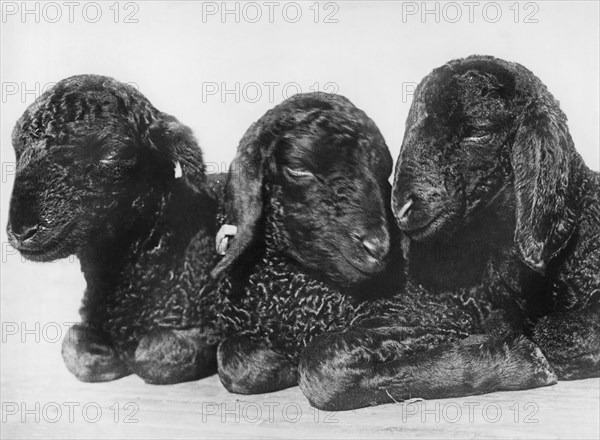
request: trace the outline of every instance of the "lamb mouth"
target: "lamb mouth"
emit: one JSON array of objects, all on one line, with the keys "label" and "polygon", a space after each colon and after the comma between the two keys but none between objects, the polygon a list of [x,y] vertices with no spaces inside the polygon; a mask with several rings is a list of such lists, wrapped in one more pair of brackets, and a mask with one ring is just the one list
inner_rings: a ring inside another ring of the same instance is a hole
[{"label": "lamb mouth", "polygon": [[62,229],[47,239],[42,243],[30,246],[14,243],[13,246],[27,259],[33,261],[50,261],[65,257],[64,256],[62,251],[63,249],[63,244],[65,240],[75,227],[75,222],[71,222],[63,227]]},{"label": "lamb mouth", "polygon": [[419,241],[424,240],[430,237],[436,233],[441,227],[445,222],[447,216],[445,216],[443,211],[440,211],[433,216],[425,223],[421,225],[409,228],[401,226],[399,226],[402,232],[412,240]]},{"label": "lamb mouth", "polygon": [[367,267],[364,266],[352,259],[347,257],[340,250],[340,254],[348,264],[361,274],[362,276],[367,277],[371,276],[376,273],[380,272],[384,266],[382,261],[373,259],[375,262]]}]

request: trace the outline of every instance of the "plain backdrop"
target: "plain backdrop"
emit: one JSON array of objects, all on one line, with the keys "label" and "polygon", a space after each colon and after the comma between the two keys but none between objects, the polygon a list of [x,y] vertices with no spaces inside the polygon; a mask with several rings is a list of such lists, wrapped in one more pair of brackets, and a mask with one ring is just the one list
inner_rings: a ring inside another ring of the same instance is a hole
[{"label": "plain backdrop", "polygon": [[135,85],[161,110],[173,114],[193,129],[210,164],[223,170],[234,155],[238,142],[249,125],[294,90],[334,90],[344,95],[369,114],[379,126],[395,159],[398,155],[410,102],[410,89],[430,71],[448,60],[473,54],[488,54],[522,63],[540,77],[559,101],[568,118],[575,145],[591,168],[599,170],[599,7],[597,1],[503,2],[440,3],[402,2],[274,2],[238,3],[206,2],[140,2],[118,3],[112,2],[76,2],[73,11],[65,3],[11,2],[2,3],[1,56],[2,99],[0,148],[2,167],[0,212],[2,251],[2,320],[43,319],[55,295],[61,295],[65,303],[56,319],[75,320],[84,284],[76,259],[47,264],[24,262],[5,247],[8,204],[14,176],[14,156],[9,136],[16,119],[45,87],[67,76],[84,73],[104,74]]}]

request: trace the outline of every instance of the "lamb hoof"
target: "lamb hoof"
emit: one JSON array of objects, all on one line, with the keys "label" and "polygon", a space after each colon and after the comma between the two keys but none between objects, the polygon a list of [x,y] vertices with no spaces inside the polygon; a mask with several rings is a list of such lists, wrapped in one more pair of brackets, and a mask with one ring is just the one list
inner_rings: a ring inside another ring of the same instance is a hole
[{"label": "lamb hoof", "polygon": [[216,373],[216,346],[208,343],[206,335],[199,329],[181,330],[170,329],[166,330],[158,330],[142,338],[135,352],[133,368],[135,373],[147,383],[152,384],[171,384],[195,380]]},{"label": "lamb hoof", "polygon": [[246,337],[233,337],[225,340],[219,345],[217,356],[219,368],[219,378],[226,389],[231,393],[244,394],[258,394],[277,391],[297,385],[298,378],[297,373],[297,366],[294,365],[281,354],[262,343],[253,341]]},{"label": "lamb hoof", "polygon": [[[522,370],[518,369],[517,372],[518,376],[529,382],[522,385],[519,389],[524,388],[531,388],[552,385],[557,383],[558,377],[554,370],[538,346],[526,337],[519,337],[516,342],[517,349],[523,356],[525,363]],[[527,372],[530,374],[525,374]]]},{"label": "lamb hoof", "polygon": [[104,333],[89,325],[83,324],[76,324],[70,328],[62,343],[62,355],[67,369],[81,381],[86,382],[100,382],[111,381],[131,374],[130,370],[122,361]]},{"label": "lamb hoof", "polygon": [[562,315],[547,316],[543,318],[535,325],[532,338],[546,356],[556,372],[560,380],[581,379],[600,376],[600,325],[595,321],[594,317],[590,319],[586,314],[582,313],[578,320],[574,321]]},{"label": "lamb hoof", "polygon": [[351,336],[357,333],[345,332],[339,333],[324,333],[314,338],[307,346],[302,353],[299,365],[299,387],[308,400],[311,406],[320,410],[329,411],[338,411],[358,408],[362,406],[366,406],[363,402],[364,397],[374,391],[360,386],[361,378],[370,370],[374,360],[366,354],[355,359],[354,354],[361,352],[361,338]]}]

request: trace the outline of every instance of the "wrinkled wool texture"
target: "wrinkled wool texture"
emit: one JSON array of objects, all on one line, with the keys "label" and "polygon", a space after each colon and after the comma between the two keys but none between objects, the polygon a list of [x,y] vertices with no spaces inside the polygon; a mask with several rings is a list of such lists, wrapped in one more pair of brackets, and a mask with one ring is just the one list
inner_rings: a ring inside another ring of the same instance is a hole
[{"label": "wrinkled wool texture", "polygon": [[371,318],[382,319],[397,326],[406,327],[406,351],[428,349],[443,343],[454,341],[483,331],[483,323],[478,309],[461,308],[460,297],[430,295],[415,286],[410,286],[403,292],[392,298],[369,301],[359,300],[302,271],[290,261],[266,256],[255,267],[241,298],[232,297],[228,291],[232,284],[227,281],[220,285],[218,294],[224,295],[222,313],[220,321],[225,333],[250,336],[284,352],[296,364],[302,349],[316,336],[324,332],[344,330]]},{"label": "wrinkled wool texture", "polygon": [[293,363],[297,363],[302,350],[313,338],[325,332],[341,331],[355,325],[371,325],[367,320],[375,320],[385,326],[392,325],[405,328],[404,350],[408,352],[429,349],[444,343],[462,339],[470,335],[483,332],[486,319],[490,317],[493,309],[490,301],[484,298],[475,298],[479,291],[473,290],[458,290],[453,293],[429,293],[418,285],[408,282],[401,286],[394,285],[395,292],[371,292],[367,283],[365,292],[355,288],[335,285],[322,274],[308,271],[298,263],[284,256],[276,249],[281,249],[276,207],[271,207],[268,211],[265,228],[264,247],[250,269],[248,277],[241,287],[237,287],[231,276],[222,279],[217,290],[217,299],[220,303],[219,327],[226,336],[243,335],[250,337],[284,353]]},{"label": "wrinkled wool texture", "polygon": [[214,249],[214,234],[203,228],[190,239],[190,231],[174,230],[160,214],[149,235],[132,244],[130,255],[136,257],[125,260],[123,270],[127,275],[113,292],[106,296],[107,319],[103,325],[103,329],[110,334],[117,347],[128,350],[134,349],[141,336],[162,328],[186,329],[200,326],[214,336],[213,344],[218,342],[218,333],[214,326],[218,312],[215,308],[215,285],[210,276],[210,271],[218,259]]}]

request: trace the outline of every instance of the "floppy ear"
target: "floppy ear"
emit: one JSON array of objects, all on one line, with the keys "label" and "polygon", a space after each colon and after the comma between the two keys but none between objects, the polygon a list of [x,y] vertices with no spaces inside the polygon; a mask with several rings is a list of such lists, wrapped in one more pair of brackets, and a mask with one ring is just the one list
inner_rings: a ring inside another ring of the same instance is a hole
[{"label": "floppy ear", "polygon": [[551,259],[565,247],[575,227],[575,215],[573,211],[575,202],[573,175],[571,171],[574,148],[566,123],[566,118],[560,110],[556,101],[544,90],[544,95],[532,101],[525,110],[513,144],[511,160],[514,177],[514,187],[516,199],[516,228],[514,238],[523,261],[530,267],[539,272],[543,272]]},{"label": "floppy ear", "polygon": [[179,178],[190,187],[198,192],[202,192],[206,180],[205,169],[201,150],[195,139],[191,129],[180,123],[175,117],[162,113],[160,117],[149,124],[146,134],[146,143],[149,147],[150,163],[156,168],[155,173],[162,174]]},{"label": "floppy ear", "polygon": [[272,143],[272,135],[268,131],[263,129],[263,125],[255,122],[248,130],[240,142],[236,156],[230,166],[225,192],[227,217],[237,228],[237,232],[223,258],[215,267],[212,272],[212,276],[217,278],[239,258],[252,243],[256,237],[258,224],[263,214],[263,184],[265,168],[265,160],[268,156],[267,151]]}]

